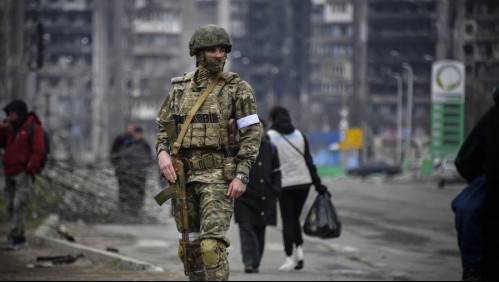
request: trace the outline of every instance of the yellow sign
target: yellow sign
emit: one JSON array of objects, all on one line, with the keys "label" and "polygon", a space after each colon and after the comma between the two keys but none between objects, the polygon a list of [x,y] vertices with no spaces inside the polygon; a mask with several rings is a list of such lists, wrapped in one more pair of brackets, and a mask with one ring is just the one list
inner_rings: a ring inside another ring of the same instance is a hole
[{"label": "yellow sign", "polygon": [[363,148],[363,132],[361,129],[357,128],[353,128],[345,131],[345,134],[344,139],[340,144],[340,150],[359,149]]}]

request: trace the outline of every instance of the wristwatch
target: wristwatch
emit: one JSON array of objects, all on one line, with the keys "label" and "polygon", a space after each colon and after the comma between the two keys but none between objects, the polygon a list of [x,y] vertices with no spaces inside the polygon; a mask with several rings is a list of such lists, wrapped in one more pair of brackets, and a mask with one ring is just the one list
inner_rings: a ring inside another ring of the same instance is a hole
[{"label": "wristwatch", "polygon": [[237,179],[241,180],[242,183],[246,185],[250,182],[249,176],[248,176],[245,174],[241,173],[237,173],[236,176]]}]

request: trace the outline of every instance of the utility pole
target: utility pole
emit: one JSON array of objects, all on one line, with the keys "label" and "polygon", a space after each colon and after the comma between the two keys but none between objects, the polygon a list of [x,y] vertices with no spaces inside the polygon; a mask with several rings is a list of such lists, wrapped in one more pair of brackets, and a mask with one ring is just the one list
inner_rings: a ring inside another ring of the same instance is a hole
[{"label": "utility pole", "polygon": [[412,132],[412,119],[413,99],[413,95],[414,75],[412,66],[408,63],[404,63],[403,62],[402,67],[407,70],[408,74],[408,78],[407,91],[408,95],[407,104],[407,132],[406,155],[406,159],[409,163],[410,159],[411,148]]},{"label": "utility pole", "polygon": [[360,126],[365,134],[364,141],[364,148],[362,151],[362,160],[364,161],[368,159],[368,152],[370,144],[373,142],[372,133],[368,120],[369,121],[367,89],[367,54],[368,32],[368,1],[362,0],[355,0],[355,17],[354,21],[356,22],[355,32],[356,36],[355,43],[355,56],[354,65],[355,69],[353,73],[358,73],[354,78],[354,92],[356,96],[355,99],[357,103],[355,110],[356,114],[351,117],[354,121],[354,125]]},{"label": "utility pole", "polygon": [[438,5],[437,29],[437,41],[436,58],[441,59],[449,59],[451,56],[451,48],[452,44],[451,34],[449,31],[450,27],[450,9],[449,0],[440,0],[437,5]]},{"label": "utility pole", "polygon": [[397,95],[397,137],[396,156],[397,164],[400,165],[402,161],[402,114],[403,92],[403,80],[401,75],[397,73],[394,73],[393,76],[397,81],[397,90],[398,88]]},{"label": "utility pole", "polygon": [[182,72],[186,72],[194,68],[195,64],[191,58],[190,58],[188,49],[191,36],[193,35],[198,26],[197,20],[197,1],[185,1],[185,0],[181,2],[182,26],[180,48],[180,53]]},{"label": "utility pole", "polygon": [[[230,34],[230,4],[231,0],[218,0],[218,24],[222,27],[226,29],[229,34]],[[225,71],[226,71],[230,70],[231,66],[231,60],[227,60],[226,63],[225,67]]]},{"label": "utility pole", "polygon": [[95,1],[93,33],[94,37],[93,44],[93,56],[92,71],[93,75],[92,104],[92,141],[91,145],[92,151],[92,161],[96,161],[98,157],[103,156],[108,148],[109,133],[107,132],[108,124],[108,120],[104,118],[107,107],[105,96],[109,88],[108,37],[108,29],[106,24],[107,20],[107,14],[109,1]]}]

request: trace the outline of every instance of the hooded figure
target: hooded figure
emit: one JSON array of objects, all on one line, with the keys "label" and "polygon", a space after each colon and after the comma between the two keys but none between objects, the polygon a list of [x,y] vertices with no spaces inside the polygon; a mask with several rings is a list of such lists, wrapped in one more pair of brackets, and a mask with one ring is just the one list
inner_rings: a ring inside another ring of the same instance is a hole
[{"label": "hooded figure", "polygon": [[[292,123],[288,110],[282,107],[274,107],[270,113],[270,118],[272,122],[271,130],[268,131],[268,135],[273,144],[277,147],[282,176],[282,193],[279,198],[283,228],[283,234],[286,257],[285,263],[278,269],[281,271],[290,271],[294,269],[298,270],[304,268],[303,239],[300,218],[301,213],[309,193],[312,183],[319,194],[323,194],[327,193],[327,188],[322,183],[314,164],[307,139],[300,131],[296,129]],[[292,256],[294,245],[296,248],[295,257]]]},{"label": "hooded figure", "polygon": [[[3,157],[4,171],[6,176],[15,175],[21,173],[26,173],[33,175],[38,171],[45,156],[46,152],[45,153],[44,135],[41,122],[38,116],[34,112],[28,113],[27,106],[25,102],[21,100],[14,100],[5,107],[4,110],[8,117],[9,124],[5,124],[0,131],[0,147],[4,148],[5,152]],[[33,132],[28,134],[30,126],[33,126]]]},{"label": "hooded figure", "polygon": [[33,113],[28,113],[26,103],[20,100],[14,100],[4,108],[7,118],[0,124],[0,147],[4,149],[3,162],[6,185],[5,186],[6,212],[9,218],[11,225],[11,229],[8,236],[8,249],[16,250],[26,244],[25,231],[25,221],[27,209],[33,190],[33,186],[34,174],[38,171],[45,156],[45,146],[44,135],[39,118]]}]

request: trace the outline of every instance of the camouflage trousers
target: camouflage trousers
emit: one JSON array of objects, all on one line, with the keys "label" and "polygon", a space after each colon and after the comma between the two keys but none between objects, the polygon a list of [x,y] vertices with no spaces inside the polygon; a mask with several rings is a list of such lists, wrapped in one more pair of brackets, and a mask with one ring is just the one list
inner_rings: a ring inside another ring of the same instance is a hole
[{"label": "camouflage trousers", "polygon": [[7,176],[6,179],[5,194],[7,203],[6,204],[6,212],[10,221],[11,229],[9,236],[24,238],[25,224],[27,209],[28,205],[33,193],[34,188],[33,181],[33,176],[23,173],[12,176]]},{"label": "camouflage trousers", "polygon": [[[189,242],[184,250],[182,242],[179,247],[179,256],[182,260],[183,252],[187,252],[189,273],[189,277],[191,281],[227,281],[229,277],[228,255],[226,249],[230,244],[230,240],[225,236],[228,231],[233,212],[234,200],[226,195],[228,188],[228,184],[211,184],[194,182],[187,184],[187,194],[189,225]],[[182,203],[177,198],[173,198],[172,203],[172,209],[180,236],[182,239],[181,228],[181,211]]]}]

